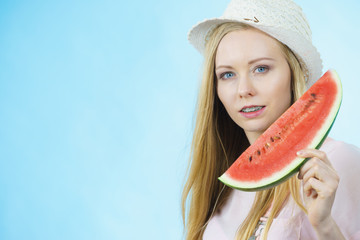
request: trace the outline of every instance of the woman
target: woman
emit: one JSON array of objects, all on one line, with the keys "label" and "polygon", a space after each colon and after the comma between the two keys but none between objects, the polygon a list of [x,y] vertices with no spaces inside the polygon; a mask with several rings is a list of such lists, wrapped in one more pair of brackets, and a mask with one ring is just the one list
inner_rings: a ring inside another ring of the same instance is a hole
[{"label": "woman", "polygon": [[[304,16],[298,6],[290,0],[267,1],[263,0],[233,0],[221,18],[206,20],[196,25],[189,34],[189,40],[204,56],[204,73],[199,97],[188,178],[183,193],[183,216],[186,221],[186,239],[286,239],[360,239],[360,188],[354,182],[360,181],[356,170],[360,169],[360,151],[353,146],[327,138],[321,150],[307,149],[300,150],[298,156],[310,158],[296,176],[273,188],[255,193],[243,192],[226,187],[217,179],[247,147],[251,144],[314,82],[320,77],[322,68],[321,59],[311,41],[311,32]],[[187,210],[186,201],[189,205]],[[186,209],[188,213],[185,218]]]}]

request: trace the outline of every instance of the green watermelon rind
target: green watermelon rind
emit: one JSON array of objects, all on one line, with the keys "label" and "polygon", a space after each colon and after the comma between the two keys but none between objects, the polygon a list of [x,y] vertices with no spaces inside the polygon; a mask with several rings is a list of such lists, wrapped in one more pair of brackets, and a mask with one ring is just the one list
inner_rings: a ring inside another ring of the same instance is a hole
[{"label": "green watermelon rind", "polygon": [[[266,189],[271,188],[285,181],[292,176],[297,173],[303,164],[309,160],[309,158],[301,158],[297,157],[293,162],[300,162],[294,166],[293,166],[289,172],[281,174],[281,177],[271,176],[271,178],[277,179],[264,184],[252,184],[252,187],[240,187],[237,180],[233,180],[224,173],[221,177],[217,178],[226,185],[233,188],[244,191],[249,191],[249,192],[262,190]],[[331,112],[329,113],[329,117],[326,122],[331,122],[330,126],[326,130],[325,134],[320,134],[323,128],[319,129],[318,137],[313,138],[313,143],[309,144],[309,148],[321,149],[320,148],[328,135],[334,123],[340,109],[342,101],[342,87],[340,79],[335,70],[331,70],[333,76],[336,80],[337,84],[339,88],[339,93],[337,98],[335,101],[336,103],[340,97],[340,102],[331,109],[336,109],[336,115],[331,119]],[[319,142],[318,140],[321,136],[321,140]],[[323,126],[327,125],[325,123]]]}]

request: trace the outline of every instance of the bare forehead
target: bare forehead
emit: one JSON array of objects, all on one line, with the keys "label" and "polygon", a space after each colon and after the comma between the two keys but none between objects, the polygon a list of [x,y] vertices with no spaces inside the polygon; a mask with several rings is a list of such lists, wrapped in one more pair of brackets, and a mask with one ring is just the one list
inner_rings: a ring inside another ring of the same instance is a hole
[{"label": "bare forehead", "polygon": [[255,29],[247,29],[245,30],[237,30],[227,33],[221,40],[218,46],[215,57],[216,63],[220,61],[230,60],[233,58],[243,58],[244,61],[246,58],[277,57],[283,57],[283,52],[281,48],[281,43],[277,40],[265,33],[259,30]]}]

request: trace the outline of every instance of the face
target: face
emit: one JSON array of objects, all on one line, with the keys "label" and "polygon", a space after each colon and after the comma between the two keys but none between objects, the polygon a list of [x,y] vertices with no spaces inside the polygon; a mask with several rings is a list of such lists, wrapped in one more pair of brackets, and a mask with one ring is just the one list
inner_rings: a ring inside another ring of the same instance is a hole
[{"label": "face", "polygon": [[249,29],[247,30],[239,30],[228,33],[220,42],[216,54],[215,69],[217,80],[217,93],[219,98],[232,120],[239,126],[243,128],[251,144],[284,112],[291,106],[291,75],[290,68],[278,42],[274,39],[264,33],[257,30]]}]

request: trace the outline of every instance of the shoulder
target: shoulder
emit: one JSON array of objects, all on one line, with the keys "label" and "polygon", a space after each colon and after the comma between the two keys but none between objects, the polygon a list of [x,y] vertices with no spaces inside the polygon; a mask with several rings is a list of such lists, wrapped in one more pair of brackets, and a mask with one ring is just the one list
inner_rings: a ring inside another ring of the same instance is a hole
[{"label": "shoulder", "polygon": [[324,143],[320,149],[322,149],[327,152],[330,153],[335,153],[341,151],[352,153],[359,156],[360,154],[360,149],[354,145],[341,141],[336,140],[332,138],[326,138],[326,139],[324,142]]},{"label": "shoulder", "polygon": [[348,191],[360,191],[360,184],[353,184],[360,182],[360,149],[354,145],[340,141],[328,138],[320,149],[325,152],[334,169],[336,170],[340,178],[340,183],[338,189]]},{"label": "shoulder", "polygon": [[360,181],[360,149],[354,145],[339,141],[330,138],[326,140],[320,150],[324,151],[339,176],[340,180],[336,193],[335,200],[332,209],[332,215],[342,231],[348,238],[355,239],[360,233],[360,203],[360,184],[358,184]]},{"label": "shoulder", "polygon": [[338,141],[331,138],[327,138],[320,150],[324,151],[335,169],[341,173],[343,171],[351,171],[357,170],[356,173],[360,179],[360,175],[358,173],[360,166],[360,149],[354,145],[342,141]]},{"label": "shoulder", "polygon": [[[360,201],[360,184],[358,184],[360,181],[360,149],[354,145],[340,141],[328,138],[320,149],[325,152],[334,169],[335,169],[340,179],[340,180],[337,192],[341,194],[350,194],[355,197]],[[355,191],[358,194],[354,194]]]}]

